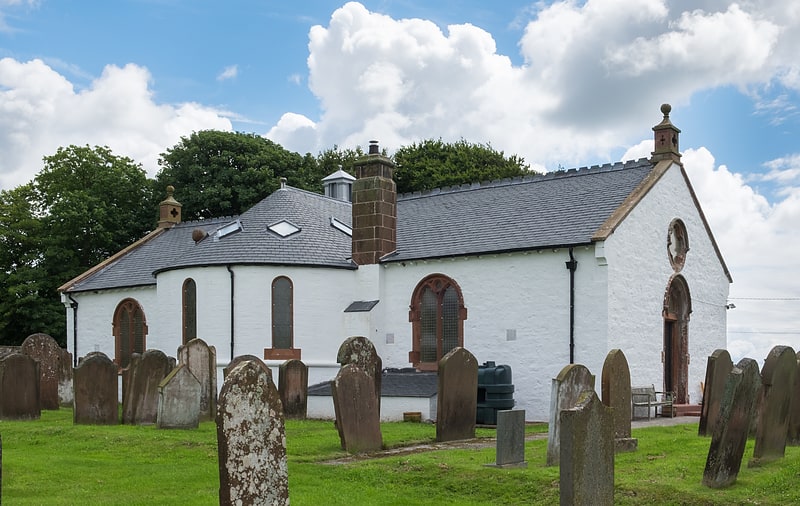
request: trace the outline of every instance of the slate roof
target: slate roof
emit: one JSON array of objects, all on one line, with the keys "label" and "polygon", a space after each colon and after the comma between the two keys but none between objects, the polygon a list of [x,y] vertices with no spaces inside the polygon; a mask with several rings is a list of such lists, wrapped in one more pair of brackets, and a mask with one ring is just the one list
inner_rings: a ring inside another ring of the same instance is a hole
[{"label": "slate roof", "polygon": [[[397,251],[386,256],[382,261],[390,262],[591,244],[594,234],[653,170],[653,164],[646,159],[634,161],[455,187],[397,196]],[[349,227],[352,219],[350,203],[289,187],[282,187],[240,216],[181,223],[169,229],[159,230],[116,256],[61,287],[66,292],[153,285],[158,272],[182,267],[220,265],[297,265],[357,269],[351,259],[351,236],[330,224],[332,217]],[[285,238],[270,231],[268,227],[284,220],[301,230]],[[242,229],[216,240],[215,231],[239,219]],[[210,235],[197,243],[192,239],[192,232],[199,228]]]},{"label": "slate roof", "polygon": [[637,187],[654,167],[648,159],[563,171],[424,192],[398,196],[397,215],[397,253],[385,256],[384,261],[400,261],[590,244],[594,233]]}]

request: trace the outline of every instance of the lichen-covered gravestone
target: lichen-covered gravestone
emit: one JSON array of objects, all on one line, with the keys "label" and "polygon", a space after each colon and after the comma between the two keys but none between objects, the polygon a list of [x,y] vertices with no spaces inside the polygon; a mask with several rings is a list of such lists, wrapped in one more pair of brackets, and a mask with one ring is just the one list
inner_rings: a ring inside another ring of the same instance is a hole
[{"label": "lichen-covered gravestone", "polygon": [[705,436],[710,434],[716,423],[720,410],[720,405],[733,364],[730,355],[727,350],[721,349],[716,349],[708,358],[704,385],[703,400],[699,422],[698,431],[698,436]]},{"label": "lichen-covered gravestone", "polygon": [[217,386],[216,351],[214,346],[210,346],[200,338],[195,338],[178,348],[178,363],[186,366],[199,382],[201,387],[200,406],[200,420],[213,420],[216,414]]},{"label": "lichen-covered gravestone", "polygon": [[168,428],[193,429],[198,427],[201,416],[201,407],[202,387],[199,381],[185,364],[180,364],[169,373],[159,385],[159,392],[157,418],[157,427],[163,429]]},{"label": "lichen-covered gravestone", "polygon": [[467,349],[460,347],[456,347],[449,352],[438,362],[438,388],[437,403],[436,440],[440,442],[475,438],[477,402],[478,366],[476,358]]},{"label": "lichen-covered gravestone", "polygon": [[361,336],[353,336],[348,338],[341,344],[337,354],[337,362],[343,366],[350,364],[358,365],[362,369],[373,379],[376,398],[378,408],[380,411],[382,372],[382,359],[378,354],[374,345],[368,338]]},{"label": "lichen-covered gravestone", "polygon": [[72,406],[74,398],[73,375],[73,359],[72,354],[67,350],[59,347],[61,356],[60,356],[59,379],[58,391],[59,403],[63,406]]},{"label": "lichen-covered gravestone", "polygon": [[792,394],[796,369],[796,355],[792,348],[787,346],[774,346],[766,358],[762,371],[762,397],[753,455],[747,466],[753,467],[784,457],[787,437]]},{"label": "lichen-covered gravestone", "polygon": [[561,428],[560,433],[560,504],[572,506],[595,506],[614,505],[614,430],[611,409],[603,404],[593,390],[585,390],[580,395],[573,407],[561,411],[559,416]]},{"label": "lichen-covered gravestone", "polygon": [[763,389],[761,375],[757,361],[750,358],[742,358],[735,366],[742,371],[743,378],[742,382],[747,385],[752,389],[752,406],[749,425],[748,437],[755,437],[758,420],[760,401]]},{"label": "lichen-covered gravestone", "polygon": [[787,445],[797,446],[800,445],[800,351],[798,351],[796,356],[797,358],[797,369],[795,373],[795,385],[792,394],[791,408],[789,427],[787,437]]},{"label": "lichen-covered gravestone", "polygon": [[714,426],[710,428],[712,438],[707,458],[703,479],[704,485],[713,488],[723,488],[736,482],[748,436],[752,408],[753,410],[755,392],[750,383],[754,378],[743,374],[742,370],[737,367],[733,367],[724,386],[720,402],[718,415]]},{"label": "lichen-covered gravestone", "polygon": [[373,378],[356,364],[348,364],[341,368],[331,385],[331,389],[336,417],[336,423],[343,449],[351,453],[361,453],[374,451],[382,449],[382,436],[380,426],[380,415],[374,390]]},{"label": "lichen-covered gravestone", "polygon": [[550,409],[550,422],[548,428],[548,443],[546,459],[546,466],[558,465],[560,456],[560,415],[561,411],[573,408],[584,391],[589,390],[594,391],[595,378],[586,367],[580,364],[571,364],[564,367],[552,381]]},{"label": "lichen-covered gravestone", "polygon": [[61,350],[56,341],[49,334],[37,333],[29,336],[24,340],[21,346],[21,352],[31,357],[38,362],[40,378],[40,407],[44,410],[56,410],[60,408],[59,391],[61,363]]},{"label": "lichen-covered gravestone", "polygon": [[232,370],[243,362],[248,361],[252,361],[261,368],[265,370],[269,377],[270,381],[274,381],[271,370],[262,359],[254,355],[247,354],[234,357],[228,365],[223,370],[223,378],[227,378],[228,375]]},{"label": "lichen-covered gravestone", "polygon": [[601,392],[603,404],[611,408],[614,425],[615,441],[615,452],[622,452],[635,451],[638,446],[638,440],[631,437],[631,386],[629,366],[626,358],[622,350],[612,349],[608,354],[604,362],[601,377]]},{"label": "lichen-covered gravestone", "polygon": [[133,357],[127,372],[127,380],[123,385],[125,392],[123,399],[123,424],[155,424],[157,420],[159,391],[159,384],[175,366],[175,360],[167,356],[160,350],[151,349],[144,352],[140,358]]},{"label": "lichen-covered gravestone", "polygon": [[220,505],[251,504],[289,505],[288,472],[286,453],[286,441],[282,407],[276,387],[264,369],[253,361],[245,360],[228,372],[218,397],[217,430],[220,487],[219,492]]},{"label": "lichen-covered gravestone", "polygon": [[14,352],[0,359],[0,420],[16,420],[39,419],[41,414],[39,387],[39,378],[38,363],[30,356],[20,353]]},{"label": "lichen-covered gravestone", "polygon": [[288,419],[306,419],[307,409],[308,369],[302,361],[296,359],[292,359],[284,362],[279,369],[279,390],[284,409],[284,416]]},{"label": "lichen-covered gravestone", "polygon": [[118,370],[116,364],[103,353],[97,352],[82,359],[74,372],[74,380],[75,390],[74,397],[73,420],[74,424],[114,425],[119,423],[118,382]]}]

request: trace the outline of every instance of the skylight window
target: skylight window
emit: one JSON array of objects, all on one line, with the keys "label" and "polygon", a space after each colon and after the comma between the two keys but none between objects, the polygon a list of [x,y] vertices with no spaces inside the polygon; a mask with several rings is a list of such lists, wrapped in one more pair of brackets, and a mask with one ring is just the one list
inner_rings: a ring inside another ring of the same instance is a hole
[{"label": "skylight window", "polygon": [[225,237],[229,235],[233,234],[242,230],[242,225],[239,219],[235,221],[221,227],[214,232],[213,236],[213,240],[216,241]]},{"label": "skylight window", "polygon": [[343,232],[349,236],[352,236],[352,228],[343,222],[334,217],[331,217],[331,226]]},{"label": "skylight window", "polygon": [[268,230],[284,238],[294,234],[300,231],[298,227],[285,220],[281,221],[269,226]]}]

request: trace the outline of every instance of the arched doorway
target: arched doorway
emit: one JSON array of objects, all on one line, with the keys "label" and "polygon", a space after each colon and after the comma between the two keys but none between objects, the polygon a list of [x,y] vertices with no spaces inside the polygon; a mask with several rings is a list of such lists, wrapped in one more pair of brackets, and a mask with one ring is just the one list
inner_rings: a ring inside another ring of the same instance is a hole
[{"label": "arched doorway", "polygon": [[675,393],[674,403],[679,404],[685,404],[689,402],[688,395],[688,365],[689,361],[688,344],[688,326],[691,309],[691,299],[688,286],[684,278],[680,275],[674,275],[670,280],[666,292],[663,311],[664,324],[663,349],[664,377],[664,391],[671,391]]},{"label": "arched doorway", "polygon": [[129,364],[133,353],[143,353],[146,348],[146,338],[148,330],[144,313],[138,302],[133,299],[126,299],[119,303],[115,311],[113,321],[113,334],[115,338],[115,361],[120,368],[126,368]]}]

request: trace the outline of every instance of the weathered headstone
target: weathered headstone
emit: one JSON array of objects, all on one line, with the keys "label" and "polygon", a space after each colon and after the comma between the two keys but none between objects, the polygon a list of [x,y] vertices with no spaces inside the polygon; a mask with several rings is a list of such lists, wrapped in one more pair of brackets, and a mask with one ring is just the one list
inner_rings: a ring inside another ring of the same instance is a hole
[{"label": "weathered headstone", "polygon": [[557,377],[552,380],[550,411],[550,422],[548,428],[548,443],[546,459],[546,466],[558,465],[560,456],[560,412],[575,407],[582,393],[587,390],[594,391],[595,378],[586,367],[580,364],[570,364],[561,369]]},{"label": "weathered headstone", "polygon": [[787,445],[797,446],[800,445],[800,351],[798,351],[796,356],[797,360],[797,368],[795,374],[795,383],[792,392],[791,409],[789,425],[787,436]]},{"label": "weathered headstone", "polygon": [[186,366],[199,382],[201,387],[200,408],[200,420],[213,420],[216,415],[217,385],[216,351],[214,346],[209,346],[203,339],[195,338],[178,348],[178,363]]},{"label": "weathered headstone", "polygon": [[496,432],[497,436],[496,443],[496,463],[487,465],[487,466],[508,468],[517,467],[527,467],[527,463],[525,460],[525,410],[501,410],[497,411],[497,417]]},{"label": "weathered headstone", "polygon": [[201,416],[202,387],[200,382],[185,364],[180,364],[170,372],[158,386],[159,392],[157,414],[157,428],[163,428],[193,429],[198,427]]},{"label": "weathered headstone", "polygon": [[787,436],[792,393],[796,368],[796,355],[792,348],[787,346],[774,346],[766,358],[762,371],[762,399],[753,454],[753,458],[749,461],[748,466],[753,467],[784,457]]},{"label": "weathered headstone", "polygon": [[60,356],[59,379],[58,392],[59,402],[61,406],[72,406],[74,398],[73,375],[73,358],[71,353],[67,350],[63,348],[59,348],[61,356]]},{"label": "weathered headstone", "polygon": [[11,353],[0,360],[0,420],[14,420],[39,419],[41,414],[40,401],[38,363],[30,356],[20,353]]},{"label": "weathered headstone", "polygon": [[113,425],[119,423],[118,380],[118,369],[116,364],[104,354],[98,352],[82,359],[74,372],[74,384],[75,388],[74,397],[73,420],[74,424],[98,424]]},{"label": "weathered headstone", "polygon": [[341,344],[337,354],[337,362],[343,366],[349,364],[353,364],[357,365],[367,373],[373,380],[378,409],[380,412],[381,394],[382,370],[382,359],[378,354],[374,345],[368,338],[361,336],[353,336],[348,338]]},{"label": "weathered headstone", "polygon": [[720,402],[718,415],[714,426],[710,428],[712,438],[703,477],[703,484],[712,488],[721,488],[733,484],[737,478],[747,440],[754,401],[755,391],[749,383],[753,381],[752,376],[745,376],[739,367],[733,367],[726,382]]},{"label": "weathered headstone", "polygon": [[127,380],[123,385],[124,390],[122,423],[127,424],[155,424],[157,420],[159,391],[159,384],[175,366],[175,361],[159,350],[152,349],[144,352],[138,360],[133,358],[127,372]]},{"label": "weathered headstone", "polygon": [[478,364],[476,359],[467,349],[460,347],[455,347],[438,362],[438,386],[436,422],[436,440],[440,442],[456,440],[470,439],[475,437],[477,402]]},{"label": "weathered headstone", "polygon": [[279,391],[284,410],[284,416],[288,419],[306,419],[307,409],[308,370],[306,365],[302,361],[295,359],[284,361],[279,368]]},{"label": "weathered headstone", "polygon": [[705,379],[702,404],[698,430],[698,436],[704,436],[709,435],[714,426],[719,415],[721,401],[733,364],[729,352],[724,349],[716,349],[708,358]]},{"label": "weathered headstone", "polygon": [[560,457],[559,461],[560,477],[560,504],[574,506],[593,506],[614,505],[614,430],[611,409],[603,404],[593,390],[584,390],[573,407],[560,411]]},{"label": "weathered headstone", "polygon": [[751,411],[751,416],[748,433],[748,437],[755,437],[760,409],[759,408],[763,390],[761,374],[756,360],[749,358],[742,358],[735,366],[742,371],[743,379],[743,384],[748,385],[753,390],[752,395],[753,403]]},{"label": "weathered headstone", "polygon": [[218,397],[217,428],[219,475],[220,484],[219,495],[220,505],[253,504],[289,505],[288,472],[286,454],[286,440],[282,408],[276,387],[264,369],[253,361],[245,360],[228,372]]},{"label": "weathered headstone", "polygon": [[629,365],[622,350],[612,349],[607,355],[603,365],[601,377],[601,392],[603,404],[611,408],[614,425],[615,451],[620,452],[635,451],[638,447],[638,440],[631,437],[631,386]]},{"label": "weathered headstone", "polygon": [[234,357],[228,365],[223,370],[223,378],[227,378],[229,372],[239,365],[243,362],[248,361],[253,361],[257,365],[263,369],[268,374],[270,381],[274,382],[272,372],[271,370],[262,359],[257,356],[253,355],[245,354],[247,355],[241,355]]},{"label": "weathered headstone", "polygon": [[40,378],[40,407],[44,410],[56,410],[60,408],[59,394],[61,350],[56,341],[49,334],[37,333],[29,336],[24,340],[21,346],[21,352],[31,357],[38,362]]},{"label": "weathered headstone", "polygon": [[374,382],[372,377],[356,364],[346,364],[339,371],[331,386],[337,428],[339,432],[342,448],[351,453],[362,453],[380,450],[382,446],[382,436],[380,426],[380,415],[374,390]]}]

